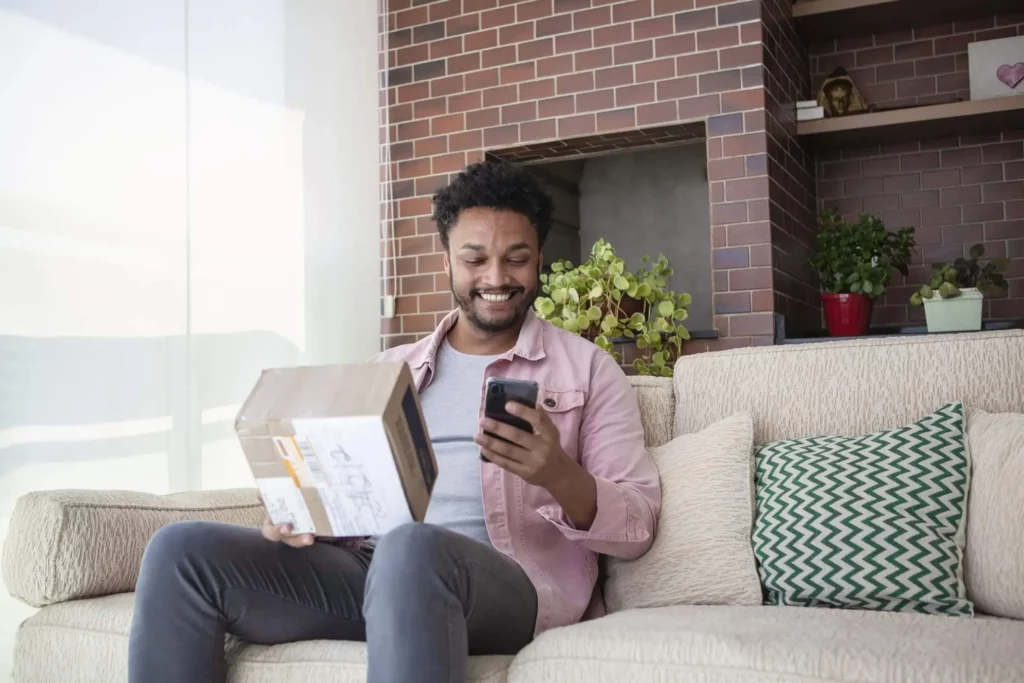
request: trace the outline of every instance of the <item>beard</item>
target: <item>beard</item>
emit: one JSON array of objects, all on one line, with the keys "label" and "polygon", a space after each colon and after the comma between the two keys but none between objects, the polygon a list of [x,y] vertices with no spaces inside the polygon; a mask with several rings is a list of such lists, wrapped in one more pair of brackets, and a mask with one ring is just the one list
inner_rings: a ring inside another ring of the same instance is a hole
[{"label": "beard", "polygon": [[480,289],[462,289],[455,286],[453,276],[449,274],[450,287],[457,305],[461,313],[473,326],[482,331],[490,333],[500,333],[514,328],[522,324],[538,295],[538,286],[536,282],[531,286],[511,286],[486,291],[495,293],[512,293],[512,299],[515,305],[506,313],[497,316],[491,312],[484,310],[481,304]]}]

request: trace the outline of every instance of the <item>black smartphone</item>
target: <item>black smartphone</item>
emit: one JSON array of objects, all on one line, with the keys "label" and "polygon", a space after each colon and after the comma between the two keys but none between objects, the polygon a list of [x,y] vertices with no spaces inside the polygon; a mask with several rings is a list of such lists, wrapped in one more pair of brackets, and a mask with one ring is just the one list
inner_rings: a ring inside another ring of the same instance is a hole
[{"label": "black smartphone", "polygon": [[[538,386],[536,382],[498,377],[492,377],[487,380],[485,388],[485,396],[484,415],[489,418],[527,432],[532,431],[532,426],[526,421],[509,413],[506,408],[506,404],[510,401],[515,401],[531,408],[536,408],[538,393]],[[485,434],[494,438],[508,442],[504,438],[485,430]]]}]

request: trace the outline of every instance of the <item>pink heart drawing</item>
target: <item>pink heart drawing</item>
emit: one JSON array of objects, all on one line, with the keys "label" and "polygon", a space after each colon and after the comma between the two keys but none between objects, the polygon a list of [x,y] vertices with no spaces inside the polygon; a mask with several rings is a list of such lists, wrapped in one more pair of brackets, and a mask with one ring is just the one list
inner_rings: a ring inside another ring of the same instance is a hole
[{"label": "pink heart drawing", "polygon": [[998,67],[996,74],[1000,81],[1004,83],[1012,89],[1015,89],[1024,79],[1024,61],[1013,65],[1005,64]]}]

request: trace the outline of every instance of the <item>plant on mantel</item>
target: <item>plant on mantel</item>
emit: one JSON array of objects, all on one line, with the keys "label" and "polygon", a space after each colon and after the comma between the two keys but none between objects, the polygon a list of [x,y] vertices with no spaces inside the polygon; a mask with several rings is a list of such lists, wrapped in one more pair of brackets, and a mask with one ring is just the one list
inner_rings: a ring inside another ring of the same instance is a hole
[{"label": "plant on mantel", "polygon": [[[682,323],[687,317],[692,298],[688,293],[676,293],[666,288],[673,271],[662,254],[650,267],[631,272],[609,243],[600,238],[594,245],[587,261],[577,266],[564,259],[551,263],[551,273],[540,276],[544,296],[537,297],[534,306],[538,316],[561,328],[589,339],[621,362],[621,354],[613,350],[618,341],[634,341],[641,354],[632,364],[641,375],[672,376],[674,363],[682,353],[683,342],[691,337]],[[643,260],[646,265],[651,259],[646,255]]]},{"label": "plant on mantel", "polygon": [[834,209],[820,213],[816,249],[809,263],[819,276],[829,333],[834,336],[864,335],[867,331],[874,300],[883,295],[891,279],[893,269],[908,276],[910,259],[915,247],[914,227],[903,228],[893,232],[888,230],[882,221],[868,214],[861,214],[855,223],[847,223]]},{"label": "plant on mantel", "polygon": [[919,306],[936,296],[946,299],[961,297],[963,289],[977,289],[985,296],[995,296],[1009,288],[1004,276],[1006,269],[1009,265],[1009,260],[1002,257],[991,258],[983,266],[980,262],[985,252],[983,244],[974,244],[969,251],[968,258],[957,258],[952,264],[942,263],[933,264],[934,273],[930,281],[911,296],[910,301],[912,305]]},{"label": "plant on mantel", "polygon": [[933,265],[934,272],[930,280],[909,298],[913,306],[924,306],[927,324],[929,332],[975,331],[982,329],[983,297],[997,295],[1007,290],[1008,284],[1004,276],[1010,260],[1000,257],[992,258],[982,263],[985,252],[983,244],[975,244],[969,249],[968,258],[957,258],[952,264],[938,263]]}]

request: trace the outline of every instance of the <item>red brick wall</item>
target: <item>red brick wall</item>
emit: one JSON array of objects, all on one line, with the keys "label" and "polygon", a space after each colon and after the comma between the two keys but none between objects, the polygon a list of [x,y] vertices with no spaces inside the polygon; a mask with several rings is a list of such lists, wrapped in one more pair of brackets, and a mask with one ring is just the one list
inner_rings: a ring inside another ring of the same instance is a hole
[{"label": "red brick wall", "polygon": [[970,42],[1021,35],[1024,30],[1024,13],[1015,15],[994,16],[969,22],[949,23],[891,33],[819,43],[811,46],[811,69],[815,93],[825,77],[837,66],[845,67],[865,100],[880,107],[899,107],[917,104],[932,104],[969,98],[968,59],[967,47]]},{"label": "red brick wall", "polygon": [[[1019,130],[993,135],[917,141],[818,154],[817,162],[818,199],[821,207],[834,207],[852,219],[860,212],[876,214],[891,228],[915,226],[919,248],[910,279],[896,275],[893,288],[876,305],[874,324],[898,324],[923,320],[923,309],[907,306],[909,295],[929,277],[931,263],[960,257],[971,244],[984,242],[987,255],[1011,257],[1009,296],[985,301],[985,319],[1024,318],[1024,122]],[[837,65],[846,66],[866,101],[888,107],[932,103],[970,97],[967,73],[967,43],[977,40],[1024,34],[1024,15],[989,18],[961,24],[946,24],[901,32],[815,45],[811,49],[815,85]]]},{"label": "red brick wall", "polygon": [[787,333],[820,328],[820,308],[818,283],[808,263],[816,238],[815,167],[813,156],[796,136],[793,102],[808,97],[811,88],[809,74],[809,55],[793,25],[791,0],[763,0],[765,78],[766,82],[768,147],[771,209],[774,309],[787,318]]},{"label": "red brick wall", "polygon": [[682,122],[706,122],[708,143],[716,323],[724,340],[694,343],[690,351],[771,342],[773,298],[768,162],[765,124],[760,0],[391,0],[389,109],[395,198],[395,243],[384,245],[397,264],[397,318],[381,322],[387,345],[409,341],[429,331],[451,304],[438,243],[429,217],[431,192],[453,172],[484,157],[485,151]]},{"label": "red brick wall", "polygon": [[986,255],[1011,257],[1009,296],[985,301],[985,319],[1024,318],[1024,128],[997,135],[932,140],[850,150],[819,156],[819,195],[822,206],[836,208],[852,220],[861,211],[878,215],[891,228],[914,226],[919,247],[910,279],[895,274],[894,285],[876,305],[874,324],[897,324],[923,320],[923,309],[907,306],[907,298],[930,277],[932,263],[961,257],[972,243],[985,243]]}]

